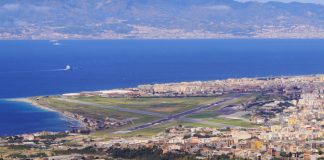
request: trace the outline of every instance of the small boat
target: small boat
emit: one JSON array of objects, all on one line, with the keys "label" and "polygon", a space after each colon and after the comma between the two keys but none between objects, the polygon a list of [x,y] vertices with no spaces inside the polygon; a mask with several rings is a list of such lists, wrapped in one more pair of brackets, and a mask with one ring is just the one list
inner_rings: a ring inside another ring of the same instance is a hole
[{"label": "small boat", "polygon": [[60,43],[56,42],[52,44],[55,46],[58,46],[62,44]]},{"label": "small boat", "polygon": [[64,70],[66,71],[71,70],[72,70],[72,67],[69,65],[68,64]]}]

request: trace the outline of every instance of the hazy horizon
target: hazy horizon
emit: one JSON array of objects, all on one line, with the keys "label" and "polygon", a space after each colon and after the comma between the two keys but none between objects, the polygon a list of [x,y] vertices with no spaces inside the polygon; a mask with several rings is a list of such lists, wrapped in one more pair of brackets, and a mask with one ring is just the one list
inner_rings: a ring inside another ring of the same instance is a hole
[{"label": "hazy horizon", "polygon": [[308,3],[323,4],[324,4],[324,0],[238,0],[236,1],[245,2],[253,1],[260,2],[269,2],[274,1],[288,3],[293,2]]},{"label": "hazy horizon", "polygon": [[[244,0],[239,1],[233,0],[204,0],[200,1],[192,0],[157,0],[153,1],[143,0],[98,0],[94,1],[84,0],[73,0],[69,1],[59,0],[46,1],[28,0],[24,1],[12,0],[4,0],[0,2],[0,39],[4,40],[9,39],[34,39],[38,40],[63,39],[218,39],[229,38],[233,39],[238,38],[293,38],[295,39],[324,38],[324,5],[318,5],[314,2],[320,3],[324,1],[311,1],[299,0],[299,2],[312,2],[314,3],[243,3]],[[287,2],[291,0],[280,0],[280,2]],[[263,2],[269,0],[258,0],[256,1]]]}]

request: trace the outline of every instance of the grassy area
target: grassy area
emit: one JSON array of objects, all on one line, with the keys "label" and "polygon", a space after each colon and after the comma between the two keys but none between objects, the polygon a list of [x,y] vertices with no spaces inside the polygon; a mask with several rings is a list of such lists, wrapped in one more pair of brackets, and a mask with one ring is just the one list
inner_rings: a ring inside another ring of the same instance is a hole
[{"label": "grassy area", "polygon": [[[113,130],[105,130],[96,132],[91,135],[94,137],[99,137],[107,139],[118,138],[137,137],[151,137],[157,135],[157,134],[165,131],[165,129],[180,125],[184,126],[199,127],[209,127],[211,126],[197,123],[193,123],[176,121],[171,121],[173,122],[165,123],[153,126],[149,128],[147,128],[140,130],[127,133],[115,133],[115,131]],[[126,131],[126,127],[124,127],[125,129]]]},{"label": "grassy area", "polygon": [[51,155],[51,151],[46,150],[42,150],[33,148],[31,148],[24,146],[20,145],[22,146],[8,146],[0,147],[0,160],[1,158],[8,159],[17,159],[21,158],[23,159],[29,157],[39,157],[47,155]]},{"label": "grassy area", "polygon": [[91,102],[100,104],[126,108],[139,110],[143,110],[160,113],[167,114],[172,114],[182,112],[201,105],[211,103],[219,100],[224,97],[197,97],[175,98],[111,98],[93,97],[85,98],[84,97],[77,99],[79,100]]},{"label": "grassy area", "polygon": [[257,125],[252,124],[249,122],[238,119],[234,119],[222,118],[205,118],[207,119],[203,119],[203,120],[215,123],[219,123],[232,126],[236,126],[250,128],[257,127]]},{"label": "grassy area", "polygon": [[59,111],[66,111],[86,116],[91,118],[98,119],[103,119],[107,117],[115,118],[118,119],[122,119],[135,118],[134,122],[145,122],[150,121],[155,119],[155,117],[145,115],[126,112],[117,111],[112,109],[105,108],[94,106],[82,105],[74,103],[63,101],[57,99],[51,98],[44,98],[37,101],[40,104],[48,107],[49,108]]},{"label": "grassy area", "polygon": [[197,119],[206,118],[210,118],[217,117],[219,115],[217,111],[228,105],[231,105],[236,104],[233,100],[232,101],[226,102],[222,104],[211,108],[197,113],[193,114],[189,116],[186,117],[191,118],[199,118]]},{"label": "grassy area", "polygon": [[[95,106],[82,105],[64,101],[51,97],[38,100],[38,103],[58,111],[67,111],[79,114],[96,119],[102,119],[108,117],[123,119],[134,118],[133,123],[123,126],[95,132],[90,136],[108,139],[119,137],[126,137],[143,136],[148,137],[153,136],[163,131],[168,128],[181,124],[185,126],[202,127],[215,127],[210,125],[186,122],[174,121],[153,126],[145,129],[127,133],[115,133],[118,131],[127,131],[127,129],[133,127],[159,119],[159,117],[150,116],[119,111]],[[104,98],[100,97],[78,98],[78,100],[91,102],[110,106],[121,107],[138,110],[143,110],[166,114],[172,114],[180,112],[202,105],[218,101],[230,95],[219,97],[197,97],[175,98]],[[189,116],[191,118],[203,119],[204,120],[216,123],[221,123],[236,126],[249,127],[253,126],[247,122],[240,120],[234,120],[222,118],[216,118],[217,116],[216,111],[230,104],[239,104],[248,99],[245,96],[240,98],[236,98],[217,107]]]},{"label": "grassy area", "polygon": [[214,112],[199,112],[201,113],[197,113],[187,116],[187,118],[191,118],[198,119],[206,118],[215,117],[216,116]]},{"label": "grassy area", "polygon": [[214,118],[218,116],[219,116],[220,113],[218,111],[223,108],[229,105],[238,105],[246,103],[255,99],[257,95],[255,94],[249,94],[251,95],[246,95],[241,97],[235,98],[234,99],[221,104],[221,105],[216,106],[206,110],[193,114],[189,116],[186,117],[191,118],[199,118],[197,119],[206,118]]}]

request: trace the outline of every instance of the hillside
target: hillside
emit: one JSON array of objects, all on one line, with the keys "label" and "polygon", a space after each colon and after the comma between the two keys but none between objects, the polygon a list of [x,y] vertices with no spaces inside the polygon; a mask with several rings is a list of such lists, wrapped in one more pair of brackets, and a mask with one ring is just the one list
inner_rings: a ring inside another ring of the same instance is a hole
[{"label": "hillside", "polygon": [[268,2],[269,3],[247,2],[243,3],[232,0],[127,0],[44,0],[26,0],[22,1],[18,0],[2,0],[0,3],[0,39],[93,39],[148,38],[152,39],[159,38],[268,38],[324,38],[324,6],[316,4],[292,3]]}]

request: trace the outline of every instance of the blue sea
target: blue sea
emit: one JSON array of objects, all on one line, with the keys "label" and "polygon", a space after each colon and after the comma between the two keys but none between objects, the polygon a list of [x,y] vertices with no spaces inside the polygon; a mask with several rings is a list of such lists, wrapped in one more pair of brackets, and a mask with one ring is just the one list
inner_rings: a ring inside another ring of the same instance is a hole
[{"label": "blue sea", "polygon": [[[61,41],[57,42],[49,41],[0,41],[0,98],[12,98],[42,95],[47,95],[92,90],[132,87],[141,84],[204,80],[246,77],[255,77],[289,75],[324,74],[324,40],[253,40],[237,39],[235,40],[121,40],[99,41]],[[46,111],[34,112],[33,116],[27,116],[29,111],[33,112],[32,107],[25,104],[0,101],[0,135],[34,131],[46,129],[59,130],[67,129],[65,120],[49,124],[45,122],[61,118]],[[12,121],[8,116],[10,111],[10,118],[22,119],[22,121]],[[64,71],[67,65],[71,66],[72,70]],[[30,123],[24,119],[30,119]]]},{"label": "blue sea", "polygon": [[69,124],[70,126],[69,120],[63,117],[59,114],[55,112],[51,112],[38,108],[27,103],[10,101],[4,100],[0,100],[0,136],[13,135],[27,133],[32,133],[42,131],[60,131],[69,130]]}]

